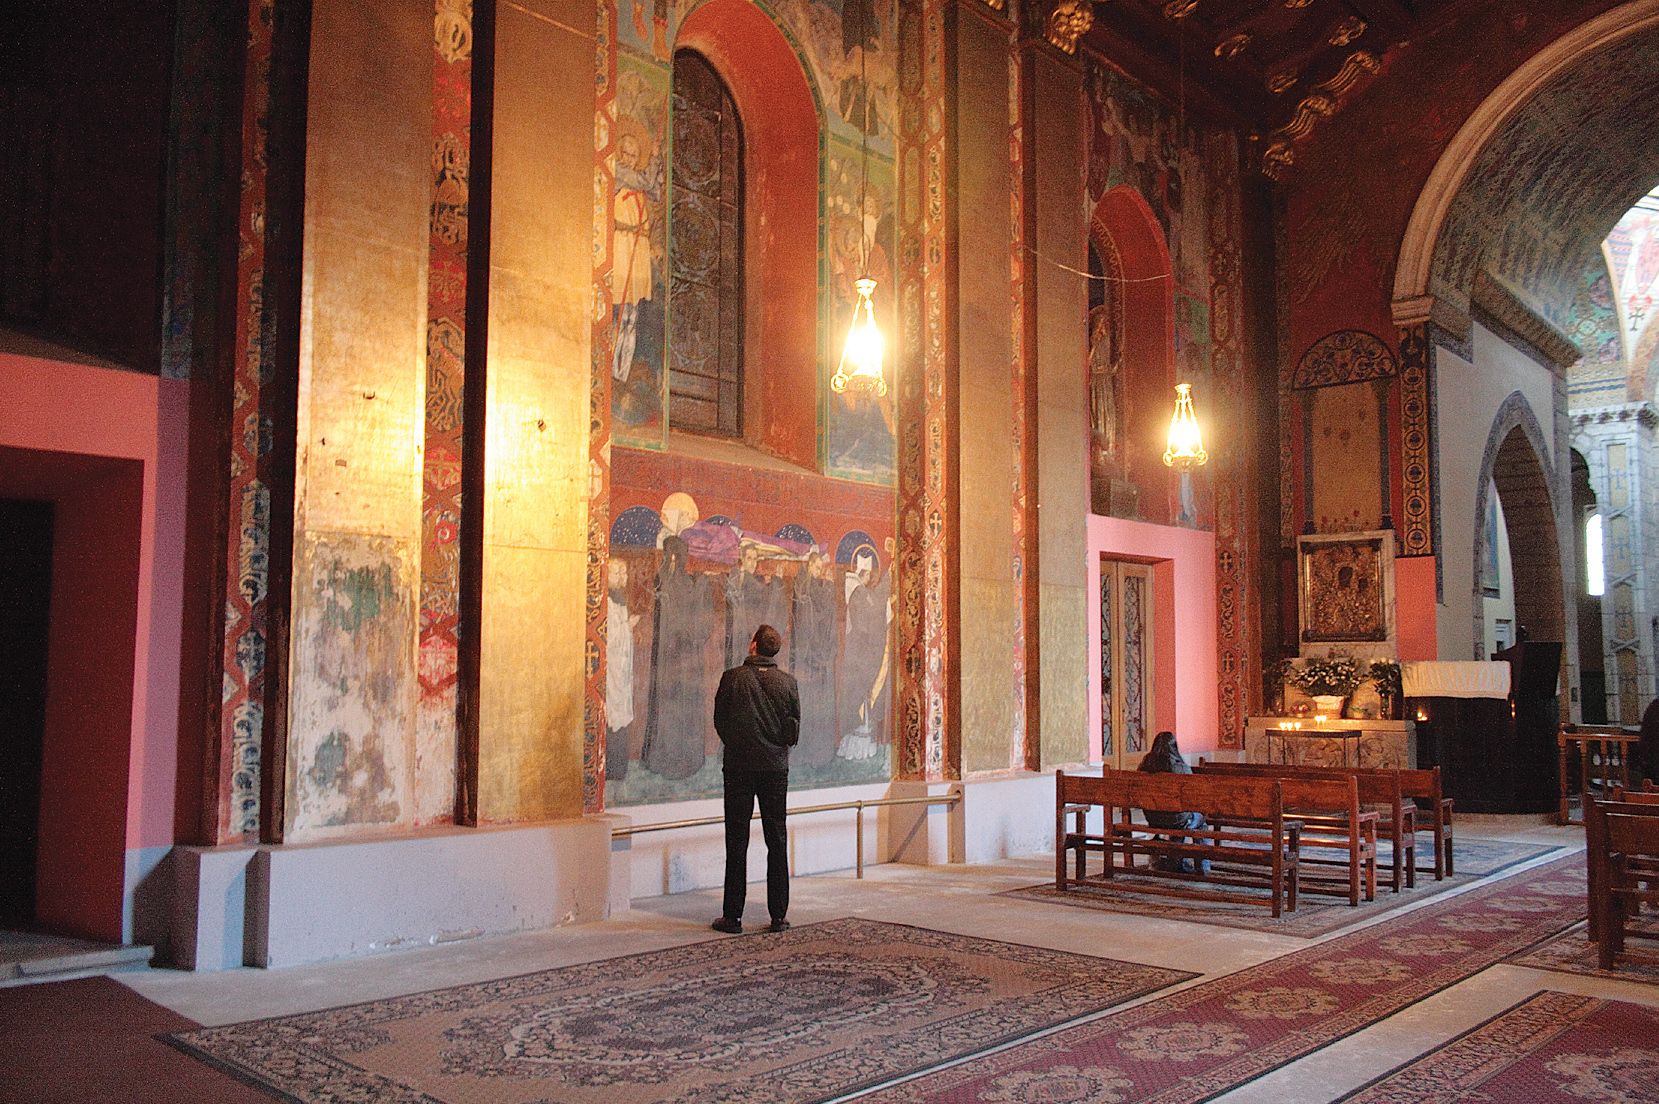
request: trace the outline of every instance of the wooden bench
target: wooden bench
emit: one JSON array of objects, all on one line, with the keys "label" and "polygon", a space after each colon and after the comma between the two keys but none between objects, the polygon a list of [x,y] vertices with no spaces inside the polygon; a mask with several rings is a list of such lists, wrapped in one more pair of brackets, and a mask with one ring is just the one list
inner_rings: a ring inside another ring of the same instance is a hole
[{"label": "wooden bench", "polygon": [[1393,892],[1415,887],[1416,805],[1403,795],[1398,770],[1389,768],[1294,766],[1270,764],[1216,762],[1200,759],[1197,772],[1230,775],[1294,777],[1354,777],[1362,807],[1371,806],[1379,809],[1378,838],[1388,838],[1392,849],[1390,886]]},{"label": "wooden bench", "polygon": [[1632,815],[1659,815],[1659,794],[1645,784],[1642,790],[1628,790],[1623,787],[1615,787],[1612,801],[1591,800],[1585,808],[1588,935],[1593,942],[1600,939],[1607,900],[1603,888],[1606,884],[1608,851],[1605,817],[1610,811]]},{"label": "wooden bench", "polygon": [[[1587,830],[1596,825],[1587,852],[1590,886],[1589,897],[1591,937],[1598,942],[1598,963],[1601,969],[1613,970],[1618,956],[1626,952],[1627,922],[1640,912],[1642,905],[1659,906],[1659,809],[1659,803],[1648,801],[1593,801],[1585,807]],[[1646,962],[1659,962],[1659,956],[1647,954],[1640,957]],[[1656,936],[1650,931],[1639,933],[1650,940]]]},{"label": "wooden bench", "polygon": [[[1402,798],[1412,800],[1417,806],[1414,821],[1416,832],[1429,832],[1433,846],[1433,866],[1414,868],[1426,872],[1431,869],[1437,881],[1455,873],[1453,841],[1453,799],[1444,796],[1439,766],[1431,768],[1412,769],[1402,768],[1357,768],[1323,767],[1305,768],[1319,770],[1339,770],[1349,773],[1389,771],[1398,776]],[[1268,764],[1247,764],[1251,766],[1272,766]],[[1378,831],[1387,831],[1387,826],[1380,826]]]},{"label": "wooden bench", "polygon": [[[1376,899],[1378,814],[1361,809],[1357,778],[1346,772],[1323,775],[1278,775],[1285,814],[1303,823],[1300,841],[1304,852],[1310,845],[1347,853],[1340,859],[1301,855],[1302,865],[1343,866],[1345,875],[1334,887],[1329,880],[1305,879],[1304,892],[1346,894],[1350,906]],[[1246,781],[1249,775],[1207,776],[1235,784]],[[1236,823],[1222,818],[1215,827]]]},{"label": "wooden bench", "polygon": [[[1300,861],[1300,823],[1285,816],[1281,782],[1275,779],[1219,779],[1189,775],[1112,771],[1099,775],[1072,775],[1056,771],[1056,888],[1064,892],[1070,884],[1086,882],[1086,852],[1101,851],[1104,858],[1104,880],[1129,870],[1166,878],[1204,878],[1218,884],[1259,884],[1265,876],[1272,916],[1296,909]],[[1261,871],[1256,878],[1242,880],[1225,875],[1204,876],[1134,867],[1137,852],[1153,858],[1225,861]],[[1194,811],[1235,821],[1235,827],[1157,830],[1132,820],[1136,808],[1163,811]],[[1255,904],[1262,903],[1259,896],[1213,890],[1188,893],[1201,899]],[[1103,832],[1088,833],[1085,816],[1096,805],[1103,810]],[[1074,873],[1068,876],[1068,856],[1074,859]],[[1192,842],[1180,843],[1170,836],[1185,837]]]}]

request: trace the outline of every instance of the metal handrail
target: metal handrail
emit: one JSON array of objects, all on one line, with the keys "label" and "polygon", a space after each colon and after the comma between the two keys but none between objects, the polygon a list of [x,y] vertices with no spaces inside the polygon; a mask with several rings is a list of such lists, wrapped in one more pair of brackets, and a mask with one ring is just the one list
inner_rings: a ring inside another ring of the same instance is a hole
[{"label": "metal handrail", "polygon": [[[786,809],[786,817],[821,812],[855,810],[856,854],[856,877],[862,879],[864,866],[863,815],[865,808],[923,804],[939,804],[954,805],[962,800],[962,792],[959,785],[946,794],[915,797],[900,797],[828,803]],[[640,825],[619,826],[612,829],[612,838],[627,837],[644,833],[724,824],[724,815],[717,815]],[[759,819],[761,815],[757,812],[751,816],[751,820]]]}]

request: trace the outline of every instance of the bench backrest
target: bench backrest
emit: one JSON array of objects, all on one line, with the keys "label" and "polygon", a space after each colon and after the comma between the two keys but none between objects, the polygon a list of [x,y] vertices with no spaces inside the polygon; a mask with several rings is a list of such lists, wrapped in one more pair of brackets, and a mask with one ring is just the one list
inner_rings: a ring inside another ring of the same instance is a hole
[{"label": "bench backrest", "polygon": [[1605,839],[1608,852],[1630,855],[1659,856],[1659,815],[1654,815],[1651,809],[1642,813],[1608,811],[1605,816]]},{"label": "bench backrest", "polygon": [[1621,787],[1614,787],[1613,802],[1659,806],[1659,791],[1647,789],[1638,790]]},{"label": "bench backrest", "polygon": [[1338,812],[1347,814],[1352,820],[1357,820],[1360,809],[1358,779],[1351,775],[1328,775],[1324,776],[1303,776],[1281,779],[1284,808],[1291,815],[1301,812]]},{"label": "bench backrest", "polygon": [[1112,807],[1151,809],[1158,811],[1193,811],[1233,818],[1275,819],[1282,816],[1285,805],[1281,792],[1282,781],[1269,778],[1222,778],[1213,776],[1107,770],[1101,775],[1070,775],[1057,770],[1057,800],[1059,804],[1086,803]]},{"label": "bench backrest", "polygon": [[1266,764],[1209,762],[1202,759],[1196,769],[1198,773],[1293,778],[1353,778],[1357,785],[1359,800],[1366,803],[1396,805],[1405,795],[1400,783],[1399,771],[1383,768],[1346,768],[1338,766],[1301,766]]}]

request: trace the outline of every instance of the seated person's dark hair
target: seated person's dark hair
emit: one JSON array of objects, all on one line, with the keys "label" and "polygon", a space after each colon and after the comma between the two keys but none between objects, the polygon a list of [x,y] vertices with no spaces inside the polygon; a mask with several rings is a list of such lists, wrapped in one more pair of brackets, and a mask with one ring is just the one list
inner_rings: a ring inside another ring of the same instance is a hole
[{"label": "seated person's dark hair", "polygon": [[758,655],[764,657],[775,657],[781,649],[782,641],[781,634],[772,626],[763,624],[756,630],[752,639]]},{"label": "seated person's dark hair", "polygon": [[1139,771],[1169,773],[1188,773],[1189,769],[1179,749],[1176,737],[1168,730],[1157,733],[1150,749],[1143,757],[1138,767]]}]

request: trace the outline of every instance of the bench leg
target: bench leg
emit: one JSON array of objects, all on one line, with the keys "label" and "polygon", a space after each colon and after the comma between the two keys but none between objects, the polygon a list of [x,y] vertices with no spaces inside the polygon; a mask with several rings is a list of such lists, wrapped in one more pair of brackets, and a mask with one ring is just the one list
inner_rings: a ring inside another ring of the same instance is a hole
[{"label": "bench leg", "polygon": [[1056,836],[1055,840],[1056,858],[1055,883],[1057,891],[1065,891],[1067,887],[1067,877],[1066,854],[1068,839],[1066,828],[1066,818],[1063,810],[1057,811],[1056,820]]}]

